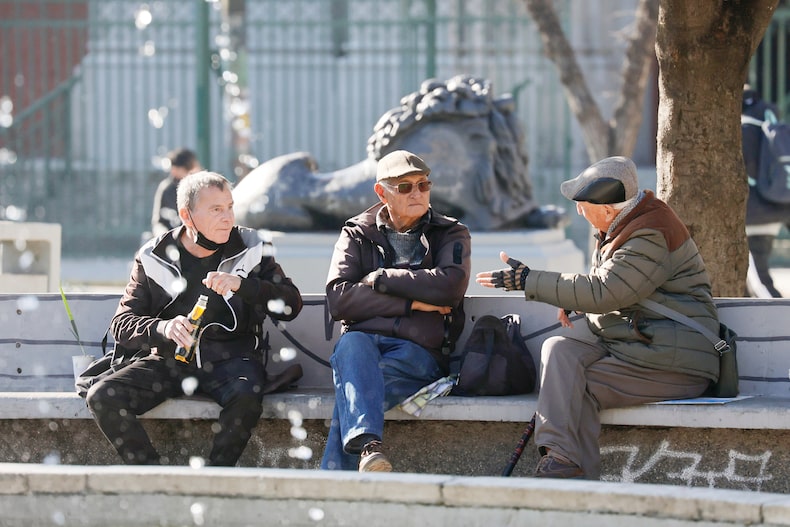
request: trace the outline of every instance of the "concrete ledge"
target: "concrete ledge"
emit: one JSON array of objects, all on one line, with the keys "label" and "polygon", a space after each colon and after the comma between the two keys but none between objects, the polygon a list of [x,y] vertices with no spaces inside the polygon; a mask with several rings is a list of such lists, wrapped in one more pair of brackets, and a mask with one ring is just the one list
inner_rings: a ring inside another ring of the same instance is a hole
[{"label": "concrete ledge", "polygon": [[[738,333],[741,391],[755,397],[718,405],[647,405],[602,412],[602,480],[609,482],[635,482],[790,493],[790,479],[785,468],[790,464],[790,386],[787,323],[790,312],[789,300],[716,299],[723,320]],[[0,295],[0,423],[5,432],[0,441],[0,461],[106,465],[118,463],[117,455],[92,421],[83,400],[74,393],[71,356],[80,352],[58,294],[20,295]],[[500,474],[535,407],[535,395],[507,397],[440,398],[429,404],[418,419],[395,410],[386,415],[385,433],[388,456],[400,472],[488,476]],[[332,412],[331,371],[327,361],[340,330],[328,315],[324,295],[304,295],[305,307],[296,323],[268,325],[273,351],[293,350],[305,373],[296,391],[266,396],[263,418],[239,463],[243,467],[314,470],[325,445],[328,420]],[[171,466],[188,465],[192,456],[206,455],[219,407],[204,400],[177,400],[168,402],[145,415],[144,425],[156,447]],[[525,340],[535,359],[545,339],[560,333],[582,338],[587,335],[584,323],[576,324],[572,331],[558,327],[555,307],[525,301],[518,295],[468,296],[466,310],[469,320],[461,343],[479,315],[520,313]],[[70,297],[71,307],[80,328],[86,350],[91,354],[101,349],[101,339],[118,301],[118,295],[77,294]],[[514,475],[530,476],[537,461],[537,449],[526,448]],[[94,495],[84,499],[89,508],[115,498]],[[375,518],[364,507],[356,512],[376,523],[387,514]],[[503,517],[492,524],[514,525],[513,518]],[[150,497],[168,507],[168,495]],[[427,523],[446,524],[440,514]],[[529,521],[546,521],[543,517],[530,516]],[[192,504],[178,497],[187,511]]]},{"label": "concrete ledge", "polygon": [[131,467],[112,466],[104,467],[0,464],[0,503],[4,526],[40,525],[125,526],[152,525],[249,525],[253,517],[267,525],[364,525],[379,524],[406,525],[526,525],[537,523],[554,526],[585,525],[631,526],[635,522],[647,526],[695,526],[703,522],[712,525],[790,525],[790,499],[786,495],[659,485],[438,475],[336,473],[323,471],[245,468]]},{"label": "concrete ledge", "polygon": [[[693,428],[726,428],[790,430],[790,398],[764,396],[747,398],[726,403],[706,404],[653,404],[603,411],[601,417],[603,425],[614,425]],[[440,397],[430,402],[418,418],[396,409],[390,410],[386,415],[387,420],[416,420],[504,422],[527,422],[536,409],[537,393],[517,396],[487,397]],[[0,392],[0,419],[92,419],[84,400],[75,393],[61,392]],[[333,392],[325,389],[304,390],[268,395],[264,398],[263,419],[289,419],[289,412],[297,412],[302,419],[331,419],[334,402]],[[210,401],[201,399],[178,399],[168,401],[143,416],[148,419],[189,419],[212,420],[219,416],[219,406]]]},{"label": "concrete ledge", "polygon": [[6,292],[33,293],[58,292],[61,274],[61,225],[57,223],[22,222],[0,221],[0,290]]}]

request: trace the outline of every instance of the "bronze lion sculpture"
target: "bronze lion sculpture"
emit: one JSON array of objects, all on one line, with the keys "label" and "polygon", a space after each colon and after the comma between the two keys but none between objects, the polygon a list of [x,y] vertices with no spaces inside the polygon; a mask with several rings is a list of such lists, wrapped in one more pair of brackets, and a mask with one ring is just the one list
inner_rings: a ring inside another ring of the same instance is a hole
[{"label": "bronze lion sculpture", "polygon": [[457,76],[446,81],[426,80],[418,91],[402,98],[400,106],[385,113],[376,125],[367,145],[368,158],[356,164],[333,172],[319,173],[317,161],[307,152],[298,152],[273,158],[257,167],[241,180],[233,192],[238,223],[254,228],[287,231],[314,231],[337,230],[347,218],[375,203],[373,189],[377,160],[393,150],[404,149],[419,154],[431,168],[431,178],[434,183],[431,201],[436,210],[459,218],[472,230],[482,231],[521,228],[547,228],[559,226],[567,221],[565,212],[552,206],[540,207],[534,202],[527,170],[528,158],[524,145],[524,133],[515,115],[515,103],[510,95],[494,98],[490,82],[468,76]]}]

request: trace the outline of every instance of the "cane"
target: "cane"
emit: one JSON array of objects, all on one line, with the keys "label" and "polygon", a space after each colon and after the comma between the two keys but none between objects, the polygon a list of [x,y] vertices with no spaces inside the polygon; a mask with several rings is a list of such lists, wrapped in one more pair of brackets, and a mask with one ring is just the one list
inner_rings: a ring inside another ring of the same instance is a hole
[{"label": "cane", "polygon": [[512,454],[507,465],[502,472],[502,477],[509,477],[520,458],[527,443],[534,432],[536,416],[536,412],[527,424],[525,429]]}]

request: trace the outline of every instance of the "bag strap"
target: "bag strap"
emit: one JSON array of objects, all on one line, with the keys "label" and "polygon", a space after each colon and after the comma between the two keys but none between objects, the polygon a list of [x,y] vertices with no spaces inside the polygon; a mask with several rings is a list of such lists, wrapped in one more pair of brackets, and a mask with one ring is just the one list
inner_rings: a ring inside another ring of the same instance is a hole
[{"label": "bag strap", "polygon": [[741,124],[747,124],[762,127],[764,121],[762,121],[753,117],[746,115],[741,115]]},{"label": "bag strap", "polygon": [[452,312],[448,314],[443,316],[443,339],[441,345],[441,351],[444,356],[448,356],[452,353],[453,349],[453,344],[450,337],[450,330],[453,320],[453,316]]},{"label": "bag strap", "polygon": [[652,300],[645,298],[638,303],[649,309],[687,326],[697,331],[707,338],[714,346],[715,350],[721,355],[730,351],[730,347],[728,343],[710,330],[687,316]]}]

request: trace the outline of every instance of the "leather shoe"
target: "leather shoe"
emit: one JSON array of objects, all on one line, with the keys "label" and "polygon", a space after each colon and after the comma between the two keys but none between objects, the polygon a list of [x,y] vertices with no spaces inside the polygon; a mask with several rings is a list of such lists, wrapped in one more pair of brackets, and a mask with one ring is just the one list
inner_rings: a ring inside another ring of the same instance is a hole
[{"label": "leather shoe", "polygon": [[297,363],[295,364],[291,364],[282,371],[276,374],[272,374],[266,373],[265,382],[263,392],[265,394],[277,393],[285,391],[293,387],[294,383],[303,376],[303,371],[301,365]]},{"label": "leather shoe", "polygon": [[543,456],[540,460],[536,468],[535,477],[566,479],[584,479],[584,474],[582,470],[578,465],[563,457],[553,453],[550,453]]}]

